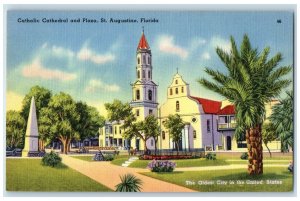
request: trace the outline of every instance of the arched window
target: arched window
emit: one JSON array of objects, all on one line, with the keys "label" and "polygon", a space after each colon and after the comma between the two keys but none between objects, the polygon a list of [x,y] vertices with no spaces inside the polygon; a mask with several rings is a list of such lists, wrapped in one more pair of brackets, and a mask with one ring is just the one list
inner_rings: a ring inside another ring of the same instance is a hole
[{"label": "arched window", "polygon": [[148,58],[148,64],[150,64],[150,55]]},{"label": "arched window", "polygon": [[142,75],[144,79],[145,77],[145,70],[143,70]]},{"label": "arched window", "polygon": [[144,54],[143,57],[143,64],[146,64],[146,58]]},{"label": "arched window", "polygon": [[165,131],[162,131],[162,139],[165,140]]},{"label": "arched window", "polygon": [[178,80],[175,80],[175,84],[178,84]]},{"label": "arched window", "polygon": [[140,90],[136,90],[136,99],[139,100],[140,100]]},{"label": "arched window", "polygon": [[170,95],[174,94],[173,93],[172,89],[170,89]]},{"label": "arched window", "polygon": [[181,90],[182,93],[184,93],[184,87],[182,87]]},{"label": "arched window", "polygon": [[138,69],[137,74],[138,79],[140,79],[140,71]]},{"label": "arched window", "polygon": [[151,73],[152,72],[148,71],[148,76],[149,80],[151,77]]},{"label": "arched window", "polygon": [[176,88],[175,91],[176,94],[178,94],[178,88]]},{"label": "arched window", "polygon": [[138,57],[138,64],[140,64],[140,57]]},{"label": "arched window", "polygon": [[148,90],[148,100],[152,100],[152,90]]},{"label": "arched window", "polygon": [[179,111],[180,109],[179,101],[176,101],[176,111]]},{"label": "arched window", "polygon": [[197,138],[196,133],[196,129],[195,131],[194,129],[193,134],[194,139]]}]

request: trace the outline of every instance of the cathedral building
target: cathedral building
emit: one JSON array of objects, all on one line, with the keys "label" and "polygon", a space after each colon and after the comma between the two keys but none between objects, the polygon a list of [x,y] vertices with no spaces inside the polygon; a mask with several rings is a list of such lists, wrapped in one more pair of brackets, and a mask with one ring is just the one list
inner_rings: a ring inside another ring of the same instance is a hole
[{"label": "cathedral building", "polygon": [[[162,149],[175,149],[177,148],[170,135],[168,130],[164,127],[163,123],[169,115],[177,114],[185,121],[185,126],[182,132],[181,140],[179,144],[179,150],[186,151],[197,149],[203,149],[207,151],[247,151],[246,140],[237,141],[234,137],[234,133],[236,125],[235,114],[235,108],[228,100],[220,101],[210,100],[203,97],[198,97],[191,95],[189,85],[178,72],[174,75],[168,88],[161,90],[166,90],[167,96],[167,100],[159,106],[157,99],[157,91],[158,85],[154,82],[155,78],[153,78],[152,53],[144,32],[143,32],[138,44],[136,52],[136,71],[135,82],[131,84],[132,94],[130,105],[138,121],[142,121],[150,114],[157,117],[160,128],[160,136],[158,137],[157,148]],[[137,138],[130,139],[124,139],[122,135],[124,131],[122,127],[122,122],[106,122],[105,126],[100,129],[99,142],[99,147],[117,147],[121,149],[127,149],[131,147],[138,150],[145,150],[144,144],[141,139]],[[273,141],[267,145],[272,150],[280,150],[280,141]],[[272,107],[278,101],[272,101],[266,105],[266,114],[271,115]],[[149,150],[154,150],[154,139],[149,138],[146,143]]]}]

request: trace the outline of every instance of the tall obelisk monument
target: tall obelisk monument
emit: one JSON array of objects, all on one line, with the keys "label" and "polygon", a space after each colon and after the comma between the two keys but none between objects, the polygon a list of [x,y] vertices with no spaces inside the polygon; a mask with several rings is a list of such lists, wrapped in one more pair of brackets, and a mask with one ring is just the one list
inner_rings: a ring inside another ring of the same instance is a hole
[{"label": "tall obelisk monument", "polygon": [[31,102],[30,110],[28,118],[26,131],[25,138],[25,143],[24,148],[22,151],[22,157],[24,157],[28,156],[28,153],[31,153],[38,152],[38,129],[36,112],[36,108],[35,104],[34,97],[32,97]]}]

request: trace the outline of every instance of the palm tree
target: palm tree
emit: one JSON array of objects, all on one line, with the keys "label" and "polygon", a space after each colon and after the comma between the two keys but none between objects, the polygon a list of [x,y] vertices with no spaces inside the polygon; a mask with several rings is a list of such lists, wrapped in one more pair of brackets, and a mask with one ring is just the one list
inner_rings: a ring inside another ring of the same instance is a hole
[{"label": "palm tree", "polygon": [[281,151],[284,152],[288,151],[289,147],[293,147],[293,110],[293,92],[292,91],[288,92],[287,91],[287,96],[285,99],[281,100],[279,104],[275,105],[272,109],[272,114],[270,117],[270,119],[275,128],[275,131],[278,137],[280,138],[281,142]]},{"label": "palm tree", "polygon": [[210,75],[215,82],[203,78],[197,81],[207,88],[222,95],[234,104],[236,113],[237,125],[235,132],[236,138],[240,139],[246,134],[247,147],[249,156],[248,161],[248,170],[249,174],[263,174],[262,125],[266,115],[265,104],[280,94],[281,90],[289,85],[291,81],[281,78],[291,72],[291,67],[289,66],[278,67],[279,63],[282,59],[281,53],[278,53],[270,59],[268,61],[268,56],[270,51],[269,47],[264,48],[260,54],[257,49],[252,49],[249,39],[247,35],[244,35],[240,50],[238,50],[235,41],[233,37],[230,38],[231,44],[231,51],[227,52],[218,47],[216,48],[216,52],[221,60],[225,65],[228,73],[224,73],[207,68],[206,67],[205,72]]},{"label": "palm tree", "polygon": [[141,188],[142,181],[134,176],[135,175],[129,174],[127,174],[123,176],[120,176],[121,181],[122,182],[117,185],[116,186],[116,192],[140,192]]}]

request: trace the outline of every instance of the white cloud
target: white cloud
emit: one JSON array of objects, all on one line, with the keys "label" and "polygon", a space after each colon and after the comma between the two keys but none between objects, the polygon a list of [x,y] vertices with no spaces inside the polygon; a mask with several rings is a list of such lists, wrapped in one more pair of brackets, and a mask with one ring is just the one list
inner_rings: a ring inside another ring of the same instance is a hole
[{"label": "white cloud", "polygon": [[33,78],[41,78],[47,80],[55,80],[68,81],[76,79],[77,75],[73,73],[69,73],[65,72],[55,69],[47,69],[41,62],[39,58],[35,58],[32,63],[24,66],[22,70],[22,74],[24,77]]},{"label": "white cloud", "polygon": [[210,60],[211,57],[209,53],[208,52],[204,52],[201,56],[202,59],[206,60]]},{"label": "white cloud", "polygon": [[62,47],[53,45],[51,49],[54,55],[60,57],[64,57],[73,58],[75,54],[74,53],[72,50]]},{"label": "white cloud", "polygon": [[11,110],[13,110],[20,111],[22,107],[22,101],[24,97],[21,95],[15,92],[11,91],[7,91],[6,96],[6,111]]},{"label": "white cloud", "polygon": [[107,84],[101,81],[102,80],[91,79],[88,84],[85,90],[87,92],[95,92],[101,90],[99,91],[113,92],[117,92],[121,89],[120,88],[117,84]]},{"label": "white cloud", "polygon": [[230,41],[222,38],[218,36],[215,36],[211,38],[210,44],[214,49],[218,47],[229,53],[231,49],[231,45]]},{"label": "white cloud", "polygon": [[89,48],[85,46],[84,45],[78,53],[77,54],[77,58],[80,60],[84,60],[82,61],[88,60],[94,62],[92,63],[100,64],[104,64],[115,60],[115,56],[114,55],[110,53],[102,54],[97,54],[97,53],[93,51]]},{"label": "white cloud", "polygon": [[189,53],[188,52],[185,48],[179,46],[174,43],[174,38],[173,36],[163,35],[164,36],[160,36],[158,41],[159,49],[162,52],[169,54],[173,54],[178,56],[182,58],[183,59],[187,58]]}]

